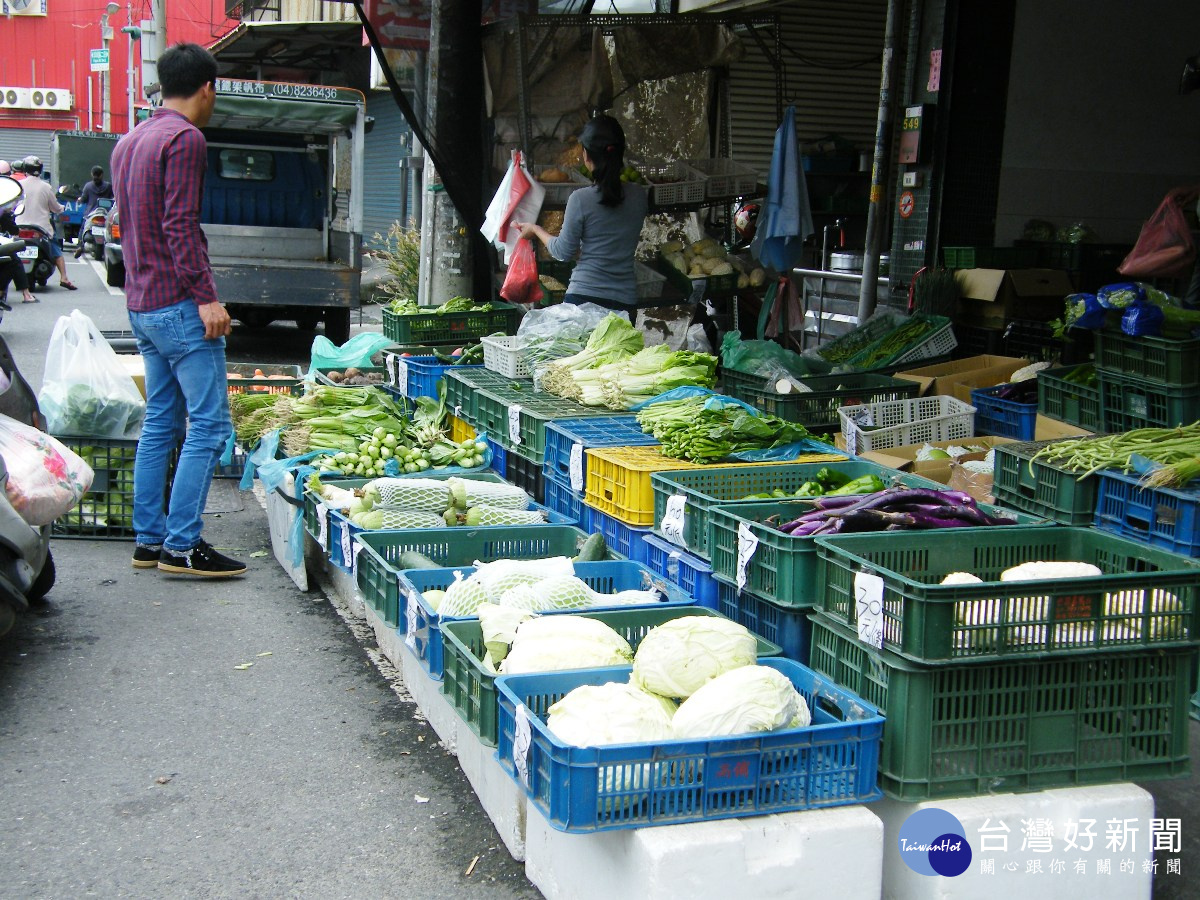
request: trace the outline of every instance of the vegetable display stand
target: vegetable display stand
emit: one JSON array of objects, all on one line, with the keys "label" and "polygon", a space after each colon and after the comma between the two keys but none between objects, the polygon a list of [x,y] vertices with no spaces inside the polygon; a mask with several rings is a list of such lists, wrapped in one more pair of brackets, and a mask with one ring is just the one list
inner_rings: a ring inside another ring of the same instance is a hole
[{"label": "vegetable display stand", "polygon": [[1095,332],[1095,364],[1098,372],[1123,375],[1161,385],[1188,387],[1200,385],[1200,339],[1176,340],[1166,338],[1145,336],[1133,337],[1118,331],[1105,329]]},{"label": "vegetable display stand", "polygon": [[758,635],[780,645],[784,656],[807,666],[809,659],[811,636],[808,616],[813,607],[795,608],[783,607],[748,591],[738,591],[736,584],[723,578],[713,576],[718,588],[718,611]]},{"label": "vegetable display stand", "polygon": [[[443,645],[443,691],[463,719],[487,746],[497,746],[497,711],[495,681],[498,676],[486,667],[483,661],[486,651],[479,619],[443,620],[441,625]],[[700,607],[685,605],[602,611],[580,611],[576,613],[602,622],[612,628],[636,650],[640,642],[651,629],[666,622],[687,616],[703,616],[720,617],[720,613]],[[758,658],[778,657],[782,651],[779,646],[760,637],[758,641]]]},{"label": "vegetable display stand", "polygon": [[428,397],[436,399],[438,395],[438,382],[449,371],[482,367],[479,365],[443,363],[437,356],[419,356],[403,357],[392,354],[387,356],[387,370],[390,384],[402,395],[411,399],[419,397]]},{"label": "vegetable display stand", "polygon": [[[719,609],[719,589],[711,567],[707,562],[654,534],[649,534],[642,537],[647,547],[647,566],[653,571],[684,590],[698,605],[711,609]],[[784,648],[784,652],[791,656],[783,642],[769,637]]]},{"label": "vegetable display stand", "polygon": [[[119,440],[84,437],[57,436],[58,440],[75,452],[92,468],[94,475],[91,487],[79,503],[52,523],[51,534],[55,537],[132,540],[136,537],[133,526],[134,495],[134,463],[138,440]],[[168,496],[176,458],[174,452],[170,460],[167,483]]]},{"label": "vegetable display stand", "polygon": [[633,414],[573,419],[558,419],[547,423],[545,437],[545,452],[543,466],[546,475],[572,485],[581,492],[586,489],[587,449],[616,446],[657,446],[658,442],[653,436],[643,431]]},{"label": "vegetable display stand", "polygon": [[780,394],[774,390],[774,383],[764,378],[726,368],[721,374],[725,393],[750,404],[766,413],[801,424],[812,433],[830,433],[841,427],[837,412],[838,407],[898,400],[916,397],[920,386],[914,382],[871,373],[852,373],[804,378],[800,381],[811,391]]},{"label": "vegetable display stand", "polygon": [[996,447],[992,492],[998,504],[1068,525],[1089,525],[1093,521],[1096,504],[1096,480],[1094,475],[1080,478],[1081,473],[1041,460],[1031,460],[1038,451],[1053,441],[1003,444]]},{"label": "vegetable display stand", "polygon": [[1100,529],[1181,554],[1194,557],[1200,556],[1200,489],[1194,481],[1191,488],[1154,488],[1141,486],[1138,478],[1115,470],[1103,470],[1096,474],[1098,495],[1095,524]]},{"label": "vegetable display stand", "polygon": [[505,471],[505,478],[515,485],[525,490],[536,502],[543,503],[545,496],[545,481],[541,463],[530,458],[523,453],[515,450],[510,450],[506,452]]},{"label": "vegetable display stand", "polygon": [[1103,430],[1112,434],[1145,428],[1171,428],[1192,423],[1200,419],[1200,383],[1186,387],[1172,386],[1112,373],[1101,369],[1098,373],[1101,401]]},{"label": "vegetable display stand", "polygon": [[938,395],[911,399],[844,407],[838,409],[842,436],[851,454],[863,453],[893,447],[974,437],[974,407],[950,396]]},{"label": "vegetable display stand", "polygon": [[554,477],[546,476],[544,468],[542,476],[545,496],[544,503],[551,510],[571,517],[580,522],[585,522],[589,514],[585,509],[585,499],[583,493],[572,490],[569,484],[560,481]]},{"label": "vegetable display stand", "polygon": [[[851,481],[866,476],[876,475],[885,487],[895,483],[938,490],[944,487],[933,481],[867,461],[842,459],[828,462],[724,468],[653,473],[650,479],[653,492],[653,521],[656,532],[668,536],[675,544],[705,560],[710,560],[709,530],[710,510],[715,506],[735,506],[742,503],[762,503],[764,498],[744,499],[750,496],[780,490],[791,495],[826,469]],[[808,510],[797,505],[789,508],[799,512]]]},{"label": "vegetable display stand", "polygon": [[[559,525],[535,525],[480,528],[409,529],[394,531],[363,531],[354,538],[362,547],[357,560],[356,580],[366,602],[376,610],[393,609],[399,611],[399,577],[401,570],[411,568],[404,555],[411,552],[420,554],[445,567],[472,565],[475,561],[488,562],[500,559],[540,559],[556,556],[575,556],[589,535],[576,527]],[[610,549],[610,556],[621,557]]]},{"label": "vegetable display stand", "polygon": [[446,418],[449,424],[451,442],[459,443],[468,439],[474,439],[476,435],[475,429],[464,420],[456,416],[451,415]]},{"label": "vegetable display stand", "polygon": [[[881,797],[875,778],[884,720],[873,707],[844,688],[789,659],[763,659],[759,663],[785,673],[812,710],[813,723],[806,728],[747,735],[580,748],[562,743],[545,726],[547,710],[575,687],[627,680],[629,667],[508,676],[498,678],[499,720],[498,762],[518,781],[517,762],[528,775],[525,785],[532,803],[556,830],[584,833],[756,815],[870,802]],[[529,751],[514,755],[514,738],[519,721],[529,725]]]},{"label": "vegetable display stand", "polygon": [[527,363],[522,355],[524,345],[516,335],[486,336],[480,339],[484,350],[484,367],[510,379],[531,379],[532,374]]},{"label": "vegetable display stand", "polygon": [[[817,537],[818,576],[824,585],[816,600],[817,609],[853,628],[858,621],[856,594],[873,575],[882,580],[878,624],[884,648],[921,663],[1032,657],[1043,658],[1098,651],[1125,651],[1196,645],[1200,638],[1200,562],[1090,528],[1049,526],[999,528],[976,540],[964,540],[957,529],[907,533],[850,534]],[[1035,580],[1000,581],[1002,572],[1020,563],[1042,562],[1046,571]],[[1092,577],[1073,577],[1057,563],[1088,562],[1104,574]],[[972,573],[983,583],[940,584],[950,572]]]},{"label": "vegetable display stand", "polygon": [[519,316],[519,310],[510,304],[491,302],[486,310],[463,312],[437,313],[432,310],[412,315],[396,314],[386,307],[382,311],[383,332],[387,338],[397,343],[439,343],[476,340],[486,335],[499,332],[508,334],[515,330]]},{"label": "vegetable display stand", "polygon": [[[788,608],[809,607],[817,602],[824,589],[818,563],[815,536],[792,536],[766,524],[762,521],[777,514],[783,523],[811,510],[811,505],[801,500],[777,500],[710,506],[708,540],[714,575],[736,583],[740,558],[745,568],[747,590]],[[993,539],[991,532],[1009,530],[1014,526],[986,526],[977,528],[953,528],[958,540],[989,542]],[[979,503],[979,509],[990,515],[1004,515],[1016,520],[1017,525],[1044,524],[1040,519]],[[897,482],[908,487],[945,490],[945,486],[905,473],[898,476]],[[901,542],[928,532],[907,531],[895,535]]]},{"label": "vegetable display stand", "polygon": [[1197,651],[1185,648],[1073,656],[1051,660],[1021,660],[945,666],[922,666],[861,643],[853,630],[818,615],[812,617],[812,668],[879,707],[887,718],[879,766],[880,785],[889,796],[912,802],[933,799],[1173,777],[1189,773],[1188,707],[1197,665]]},{"label": "vegetable display stand", "polygon": [[652,479],[653,473],[698,470],[713,473],[732,468],[758,467],[776,469],[816,462],[844,460],[845,456],[831,448],[831,453],[813,452],[804,454],[789,462],[702,464],[663,455],[656,445],[639,447],[607,447],[587,450],[586,498],[590,505],[628,524],[641,527],[654,525],[656,521],[655,500]]},{"label": "vegetable display stand", "polygon": [[1038,373],[1038,411],[1044,415],[1095,432],[1102,430],[1103,426],[1100,401],[1100,390],[1093,365],[1087,364],[1044,370]]},{"label": "vegetable display stand", "polygon": [[303,374],[300,366],[294,365],[259,363],[227,363],[227,393],[232,394],[246,392],[258,392],[276,394],[301,394],[303,390]]},{"label": "vegetable display stand", "polygon": [[[423,594],[428,590],[446,590],[454,581],[456,572],[467,578],[477,570],[471,566],[453,568],[403,570],[399,574],[400,596],[399,630],[425,670],[433,679],[442,680],[444,670],[444,656],[441,626],[446,622],[479,622],[478,617],[439,617]],[[591,616],[595,613],[609,611],[656,610],[670,608],[693,608],[694,602],[682,589],[666,583],[644,566],[629,560],[574,563],[574,574],[596,592],[610,594],[626,590],[658,590],[663,599],[653,604],[590,607],[579,609],[559,609],[544,611],[538,615],[574,614]]]},{"label": "vegetable display stand", "polygon": [[975,418],[975,433],[985,435],[992,435],[1011,438],[1020,441],[1031,441],[1034,437],[1038,407],[1036,403],[1021,403],[1002,398],[999,394],[1009,385],[999,385],[993,387],[971,390],[972,403],[976,409]]},{"label": "vegetable display stand", "polygon": [[584,510],[586,517],[580,526],[587,532],[601,534],[610,548],[624,556],[642,563],[647,563],[649,558],[649,549],[644,538],[652,533],[649,529],[633,527],[610,515],[591,506],[585,498]]},{"label": "vegetable display stand", "polygon": [[957,342],[950,319],[946,317],[917,314],[908,319],[845,363],[856,369],[867,371],[877,370],[922,361],[949,354],[956,348]]}]

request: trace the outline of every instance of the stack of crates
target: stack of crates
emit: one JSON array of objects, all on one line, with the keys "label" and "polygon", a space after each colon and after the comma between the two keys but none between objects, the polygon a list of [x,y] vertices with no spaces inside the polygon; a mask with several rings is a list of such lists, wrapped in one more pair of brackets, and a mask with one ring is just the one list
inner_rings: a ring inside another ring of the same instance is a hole
[{"label": "stack of crates", "polygon": [[[1188,731],[1200,625],[1200,562],[1088,528],[1060,526],[990,528],[985,539],[968,540],[944,530],[822,536],[815,539],[820,589],[813,615],[810,667],[879,707],[886,717],[879,771],[880,787],[890,796],[907,802],[1171,777],[1189,772]],[[1027,581],[1000,581],[1005,569],[1037,560],[1047,569]],[[1093,564],[1102,575],[1063,578],[1052,565],[1069,562]],[[975,574],[982,583],[941,583],[951,571]]]},{"label": "stack of crates", "polygon": [[1099,381],[1103,431],[1114,433],[1149,427],[1172,427],[1200,420],[1200,339],[1179,340],[1146,336],[1132,337],[1114,329],[1096,332],[1096,370]]}]

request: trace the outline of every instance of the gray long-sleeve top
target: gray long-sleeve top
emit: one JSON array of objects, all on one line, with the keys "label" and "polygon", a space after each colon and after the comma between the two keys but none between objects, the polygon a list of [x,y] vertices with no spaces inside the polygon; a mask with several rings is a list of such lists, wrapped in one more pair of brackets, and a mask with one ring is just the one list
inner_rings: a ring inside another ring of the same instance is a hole
[{"label": "gray long-sleeve top", "polygon": [[634,255],[648,207],[647,191],[642,185],[628,183],[624,185],[624,200],[616,207],[605,207],[600,204],[600,191],[594,187],[582,188],[571,193],[567,201],[561,233],[548,244],[548,250],[554,258],[564,261],[578,257],[567,292],[632,304],[636,299],[636,283],[634,271]]}]

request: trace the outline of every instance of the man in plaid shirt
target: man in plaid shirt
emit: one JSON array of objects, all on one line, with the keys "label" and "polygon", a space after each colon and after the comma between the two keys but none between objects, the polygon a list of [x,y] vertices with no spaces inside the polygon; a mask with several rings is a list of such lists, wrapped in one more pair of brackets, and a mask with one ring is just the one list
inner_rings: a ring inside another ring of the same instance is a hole
[{"label": "man in plaid shirt", "polygon": [[[132,565],[176,574],[227,577],[245,573],[245,564],[220,554],[201,538],[201,516],[217,461],[231,430],[226,389],[225,336],[231,331],[231,319],[217,297],[200,216],[208,144],[199,129],[210,121],[216,98],[217,62],[202,46],[184,43],[168,48],[157,63],[163,106],[119,141],[112,155],[114,187],[121,228],[128,314],[145,366],[147,410],[135,460],[133,525],[137,536]],[[186,430],[166,514],[162,509],[170,454]]]}]

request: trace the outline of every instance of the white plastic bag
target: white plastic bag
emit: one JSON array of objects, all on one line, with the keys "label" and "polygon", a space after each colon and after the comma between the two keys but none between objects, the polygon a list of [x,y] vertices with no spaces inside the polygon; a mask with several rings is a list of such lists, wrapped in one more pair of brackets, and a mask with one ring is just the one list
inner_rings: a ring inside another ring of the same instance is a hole
[{"label": "white plastic bag", "polygon": [[507,266],[520,238],[520,231],[510,226],[513,221],[525,223],[535,221],[540,212],[545,192],[544,187],[528,172],[521,151],[514,149],[506,173],[487,210],[480,232],[500,250],[504,250],[503,261]]},{"label": "white plastic bag", "polygon": [[84,436],[108,439],[133,439],[139,436],[145,412],[145,402],[132,378],[122,367],[115,352],[89,317],[76,309],[68,316],[59,316],[48,347],[42,388],[38,398],[40,408],[47,421],[47,430],[53,434]]},{"label": "white plastic bag", "polygon": [[9,502],[21,517],[32,526],[48,525],[75,506],[91,486],[94,475],[93,470],[75,453],[53,437],[7,416],[0,415],[0,453],[7,469],[5,492]]}]

